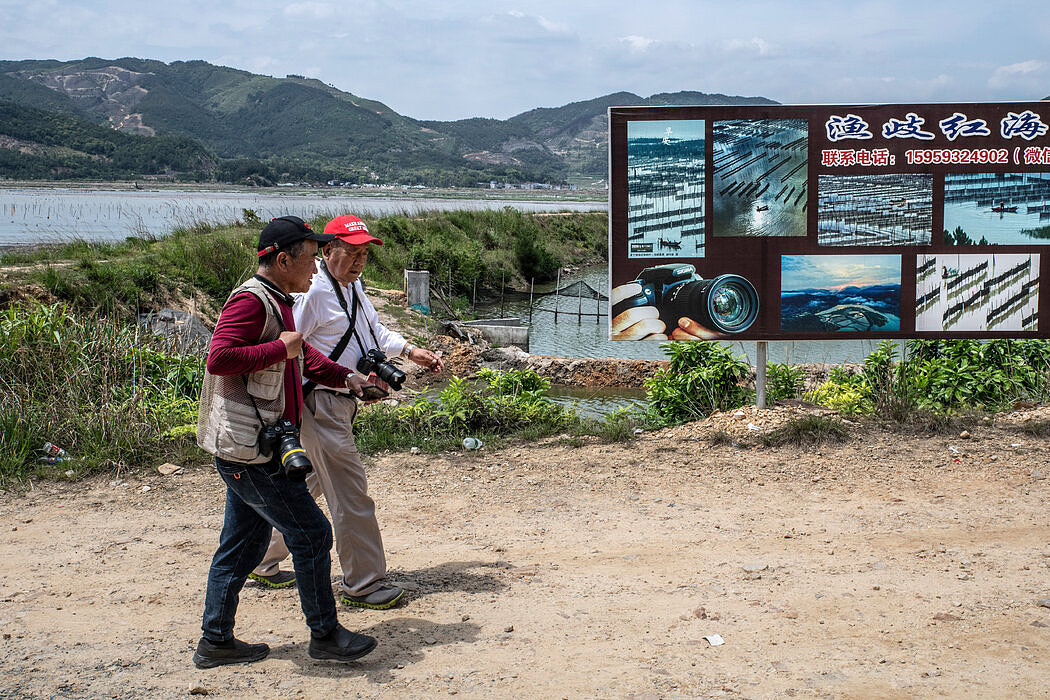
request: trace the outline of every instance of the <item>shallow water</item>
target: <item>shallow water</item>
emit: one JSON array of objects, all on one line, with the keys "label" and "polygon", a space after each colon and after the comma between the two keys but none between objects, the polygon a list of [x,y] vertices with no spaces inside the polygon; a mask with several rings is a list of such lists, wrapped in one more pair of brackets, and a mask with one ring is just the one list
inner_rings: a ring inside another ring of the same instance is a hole
[{"label": "shallow water", "polygon": [[244,192],[159,190],[124,191],[48,188],[0,188],[0,247],[62,242],[74,239],[93,241],[123,241],[127,236],[158,237],[169,234],[174,228],[198,223],[221,224],[244,218],[244,209],[253,210],[262,221],[289,213],[305,218],[328,214],[354,213],[360,215],[418,214],[423,211],[500,209],[506,206],[526,212],[551,211],[604,211],[608,207],[605,201],[515,200],[504,198],[465,199],[426,197],[379,197],[347,194],[336,190],[326,190],[313,194],[282,194],[274,191]]}]

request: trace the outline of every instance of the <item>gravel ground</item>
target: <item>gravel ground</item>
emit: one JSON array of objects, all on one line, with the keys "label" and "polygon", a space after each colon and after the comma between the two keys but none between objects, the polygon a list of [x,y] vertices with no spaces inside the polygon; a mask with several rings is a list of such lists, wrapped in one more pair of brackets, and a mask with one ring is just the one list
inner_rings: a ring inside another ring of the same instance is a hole
[{"label": "gravel ground", "polygon": [[565,437],[500,449],[435,455],[392,453],[369,457],[370,480],[385,538],[391,579],[408,588],[405,604],[387,612],[340,610],[343,624],[379,638],[377,651],[352,665],[317,662],[306,655],[307,633],[294,591],[245,587],[238,616],[238,637],[271,644],[270,658],[256,664],[199,671],[190,661],[199,633],[205,575],[221,524],[223,491],[213,469],[191,466],[168,476],[155,470],[72,483],[37,483],[29,493],[0,493],[0,654],[0,697],[183,697],[192,693],[226,697],[554,697],[575,698],[1045,696],[1050,685],[1050,543],[1047,440],[1024,428],[1050,418],[1047,408],[1017,413],[946,434],[906,435],[867,423],[848,424],[850,438],[819,447],[760,448],[759,435],[806,408],[759,411],[751,407],[611,446]]}]

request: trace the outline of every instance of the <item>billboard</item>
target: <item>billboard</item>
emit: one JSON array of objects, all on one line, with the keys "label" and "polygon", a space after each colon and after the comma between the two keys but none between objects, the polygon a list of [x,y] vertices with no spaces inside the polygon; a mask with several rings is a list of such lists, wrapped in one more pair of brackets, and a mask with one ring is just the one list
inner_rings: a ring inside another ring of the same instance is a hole
[{"label": "billboard", "polygon": [[789,106],[610,107],[610,338],[619,340],[672,339],[788,340],[864,338],[1015,338],[1050,337],[1040,257],[1050,240],[1050,103],[1017,103]]}]

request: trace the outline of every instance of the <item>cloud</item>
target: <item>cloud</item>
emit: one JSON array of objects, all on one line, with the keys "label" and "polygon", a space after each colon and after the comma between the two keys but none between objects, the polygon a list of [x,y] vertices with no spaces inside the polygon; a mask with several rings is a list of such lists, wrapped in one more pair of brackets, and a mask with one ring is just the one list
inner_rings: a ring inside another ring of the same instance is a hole
[{"label": "cloud", "polygon": [[630,50],[638,53],[646,51],[650,45],[654,44],[657,40],[646,37],[635,35],[631,35],[618,38],[618,41],[627,44]]},{"label": "cloud", "polygon": [[763,57],[774,55],[774,46],[760,37],[754,37],[748,40],[736,39],[732,39],[723,43],[724,50],[728,52],[755,55]]},{"label": "cloud", "polygon": [[284,8],[283,13],[288,16],[296,18],[317,19],[324,19],[337,15],[338,9],[334,4],[319,2],[307,1],[305,2],[299,2],[290,4]]},{"label": "cloud", "polygon": [[1046,64],[1037,60],[1029,60],[996,68],[988,82],[989,87],[996,89],[1011,87],[1019,83],[1028,84],[1035,78],[1039,81],[1043,81],[1046,77],[1042,75]]},{"label": "cloud", "polygon": [[484,20],[490,30],[494,33],[494,37],[505,43],[527,43],[570,40],[574,38],[570,27],[566,24],[552,21],[541,15],[530,15],[518,10],[512,10],[503,14],[491,15]]}]

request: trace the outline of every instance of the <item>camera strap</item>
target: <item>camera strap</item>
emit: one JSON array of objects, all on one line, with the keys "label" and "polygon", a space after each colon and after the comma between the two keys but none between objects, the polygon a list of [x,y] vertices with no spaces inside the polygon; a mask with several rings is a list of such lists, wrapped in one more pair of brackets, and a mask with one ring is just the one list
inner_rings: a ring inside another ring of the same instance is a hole
[{"label": "camera strap", "polygon": [[[356,321],[358,305],[356,289],[351,285],[352,299],[351,308],[348,312],[348,305],[341,289],[341,285],[334,279],[327,267],[323,258],[320,262],[320,268],[326,276],[334,291],[340,305],[349,322],[349,326],[337,344],[328,356],[332,361],[337,362],[348,344],[351,336],[355,337],[361,346],[361,342],[356,333]],[[303,387],[303,396],[304,400],[318,385],[312,380],[305,383]]]}]

